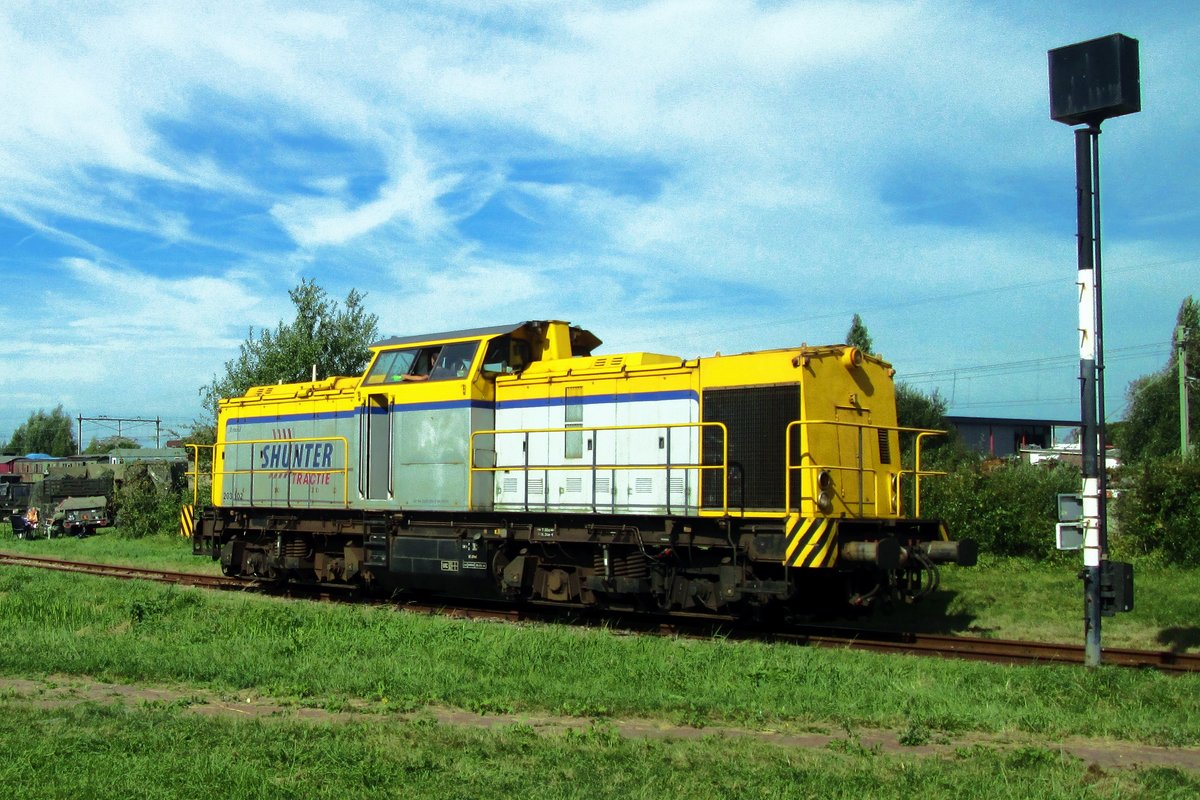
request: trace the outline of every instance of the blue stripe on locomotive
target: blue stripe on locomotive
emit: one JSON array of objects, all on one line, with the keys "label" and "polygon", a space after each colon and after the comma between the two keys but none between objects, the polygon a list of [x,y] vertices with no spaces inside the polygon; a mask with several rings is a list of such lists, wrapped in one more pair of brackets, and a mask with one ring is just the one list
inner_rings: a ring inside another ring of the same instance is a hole
[{"label": "blue stripe on locomotive", "polygon": [[[533,398],[493,402],[478,400],[463,400],[397,404],[392,407],[392,413],[463,408],[490,410],[544,407],[548,408],[566,406],[566,397],[555,397]],[[348,419],[359,417],[365,414],[379,415],[388,413],[386,409],[373,407],[368,409],[358,407],[352,410],[279,415],[232,417],[226,420],[226,426],[247,424],[280,423]],[[650,402],[679,399],[698,400],[698,394],[693,389],[629,394],[610,394],[588,395],[572,401],[585,405],[616,403]]]}]

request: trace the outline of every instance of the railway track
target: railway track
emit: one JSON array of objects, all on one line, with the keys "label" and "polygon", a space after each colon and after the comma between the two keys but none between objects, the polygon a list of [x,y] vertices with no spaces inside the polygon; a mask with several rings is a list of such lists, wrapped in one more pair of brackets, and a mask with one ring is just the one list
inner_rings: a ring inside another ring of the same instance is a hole
[{"label": "railway track", "polygon": [[188,586],[230,590],[255,590],[260,588],[259,582],[227,577],[127,566],[74,561],[52,558],[6,553],[0,553],[0,565],[21,566],[125,579],[137,579]]},{"label": "railway track", "polygon": [[[776,639],[826,647],[848,647],[873,651],[924,655],[1012,664],[1084,664],[1084,649],[1083,645],[928,634],[893,633],[876,631],[841,630],[829,634],[820,628],[806,629],[801,626],[801,632],[772,635]],[[1159,650],[1141,650],[1126,648],[1103,648],[1102,663],[1123,667],[1148,668],[1177,673],[1200,672],[1200,654],[1190,654]]]},{"label": "railway track", "polygon": [[[688,619],[622,621],[621,626],[631,632],[703,638],[719,635],[725,638],[775,641],[809,646],[830,647],[965,659],[1007,664],[1083,664],[1084,648],[1080,645],[913,633],[902,633],[811,625],[791,626],[787,632],[762,628],[732,627],[732,618],[695,617]],[[126,579],[135,579],[215,589],[249,591],[279,591],[271,585],[252,580],[129,566],[92,563],[0,552],[0,565],[22,566]],[[1174,673],[1200,672],[1200,654],[1107,647],[1103,652],[1103,663],[1116,666],[1153,669]],[[415,602],[392,606],[408,612],[513,622],[518,621],[561,622],[561,613],[539,608],[508,609],[439,605]],[[340,595],[318,588],[287,587],[286,591],[295,596],[337,599]],[[602,615],[586,614],[583,619],[598,620]],[[610,628],[612,616],[606,616],[603,623]]]}]

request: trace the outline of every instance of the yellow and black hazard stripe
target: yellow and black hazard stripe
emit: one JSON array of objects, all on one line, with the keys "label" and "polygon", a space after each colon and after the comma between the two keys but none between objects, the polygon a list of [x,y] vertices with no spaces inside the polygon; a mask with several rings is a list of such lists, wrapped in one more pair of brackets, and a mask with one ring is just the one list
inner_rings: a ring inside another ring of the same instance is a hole
[{"label": "yellow and black hazard stripe", "polygon": [[180,520],[179,535],[184,538],[191,538],[193,533],[195,520],[194,515],[194,506],[190,504],[186,504],[181,507]]},{"label": "yellow and black hazard stripe", "polygon": [[837,520],[816,518],[808,519],[791,514],[788,519],[786,534],[787,543],[784,560],[785,566],[805,568],[832,567],[838,558],[837,529]]}]

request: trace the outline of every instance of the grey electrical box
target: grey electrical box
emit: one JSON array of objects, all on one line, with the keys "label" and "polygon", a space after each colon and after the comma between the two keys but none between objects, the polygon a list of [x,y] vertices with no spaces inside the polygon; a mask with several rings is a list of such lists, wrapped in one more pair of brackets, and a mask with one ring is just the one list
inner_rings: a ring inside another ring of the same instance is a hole
[{"label": "grey electrical box", "polygon": [[1061,522],[1056,524],[1056,548],[1060,550],[1077,550],[1083,548],[1084,538],[1084,526],[1079,522]]},{"label": "grey electrical box", "polygon": [[1068,125],[1097,124],[1108,118],[1137,112],[1141,110],[1138,41],[1121,33],[1053,49],[1048,52],[1051,119]]},{"label": "grey electrical box", "polygon": [[1058,520],[1061,522],[1076,522],[1083,519],[1083,499],[1082,494],[1076,493],[1061,493],[1057,495],[1057,504]]}]

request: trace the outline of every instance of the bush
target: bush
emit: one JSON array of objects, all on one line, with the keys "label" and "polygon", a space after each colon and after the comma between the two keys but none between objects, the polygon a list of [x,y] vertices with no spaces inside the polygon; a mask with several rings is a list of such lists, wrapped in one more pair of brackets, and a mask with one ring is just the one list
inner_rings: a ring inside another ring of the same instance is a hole
[{"label": "bush", "polygon": [[1120,476],[1121,494],[1113,508],[1122,534],[1113,543],[1120,551],[1135,555],[1158,553],[1170,561],[1187,565],[1200,564],[1200,459],[1192,458],[1184,462],[1177,456],[1146,460],[1124,468]]},{"label": "bush", "polygon": [[136,467],[128,470],[122,483],[114,494],[113,506],[117,535],[127,538],[141,538],[146,536],[173,532],[178,528],[181,505],[185,502],[182,494],[173,487],[160,485],[154,478],[149,469]]},{"label": "bush", "polygon": [[1073,466],[1062,464],[1049,468],[1017,462],[1003,464],[985,473],[978,462],[960,462],[943,478],[926,480],[922,486],[923,516],[939,518],[945,521],[953,539],[975,539],[982,551],[1000,555],[1017,555],[1043,559],[1056,554],[1054,532],[1057,519],[1056,494],[1080,491],[1081,472]]}]

